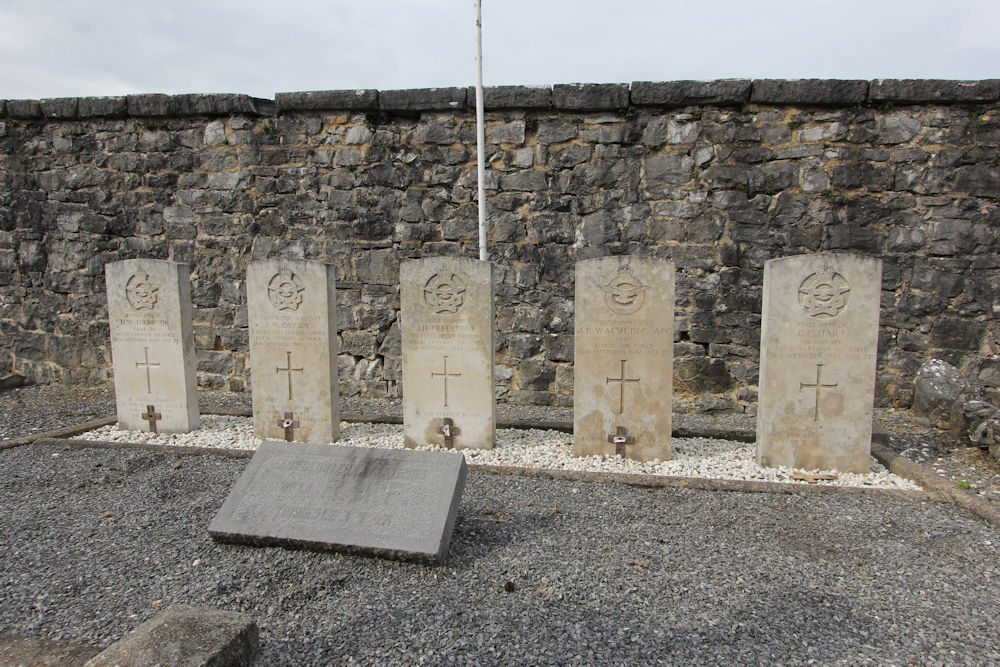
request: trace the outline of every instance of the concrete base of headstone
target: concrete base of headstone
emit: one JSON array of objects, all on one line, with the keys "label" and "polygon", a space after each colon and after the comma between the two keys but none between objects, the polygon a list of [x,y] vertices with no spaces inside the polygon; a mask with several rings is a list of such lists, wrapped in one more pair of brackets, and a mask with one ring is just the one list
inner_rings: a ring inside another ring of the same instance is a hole
[{"label": "concrete base of headstone", "polygon": [[230,665],[235,666],[252,665],[259,653],[259,638],[256,623],[247,615],[225,611],[174,604],[88,661],[85,667],[144,667],[150,665]]},{"label": "concrete base of headstone", "polygon": [[576,293],[574,379],[574,452],[575,456],[616,455],[641,461],[671,459],[674,291],[674,265],[669,261],[628,256],[614,256],[581,261],[576,266]]},{"label": "concrete base of headstone", "polygon": [[464,456],[455,452],[426,452],[263,441],[207,530],[220,541],[339,551],[444,564],[467,472]]},{"label": "concrete base of headstone", "polygon": [[869,471],[881,283],[881,260],[835,252],[775,259],[765,263],[761,342],[760,393],[757,422],[757,462],[765,466],[861,473]]}]

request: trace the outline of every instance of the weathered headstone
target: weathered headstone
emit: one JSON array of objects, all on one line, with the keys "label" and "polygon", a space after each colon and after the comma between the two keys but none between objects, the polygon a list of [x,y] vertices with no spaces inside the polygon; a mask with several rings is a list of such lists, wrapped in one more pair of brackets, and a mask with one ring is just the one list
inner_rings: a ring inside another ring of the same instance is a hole
[{"label": "weathered headstone", "polygon": [[435,444],[451,448],[493,449],[495,439],[493,264],[465,258],[439,257],[403,262],[401,269],[401,325],[404,417],[404,439],[407,447]]},{"label": "weathered headstone", "polygon": [[757,420],[757,459],[760,465],[863,473],[869,470],[881,282],[881,260],[846,254],[823,253],[771,260],[765,263],[761,342],[760,393]]},{"label": "weathered headstone", "polygon": [[456,452],[429,452],[263,441],[207,530],[213,537],[225,541],[366,553],[387,557],[444,563],[467,473],[464,457]]},{"label": "weathered headstone", "polygon": [[335,271],[331,265],[313,261],[276,259],[250,262],[247,269],[247,291],[254,428],[256,436],[302,442],[329,443],[336,439],[339,429],[339,405],[336,324]]},{"label": "weathered headstone", "polygon": [[651,258],[616,256],[581,261],[576,264],[576,290],[574,376],[574,455],[618,455],[643,461],[671,458],[671,428],[674,310],[674,267],[672,262]]},{"label": "weathered headstone", "polygon": [[197,390],[189,272],[187,266],[165,260],[133,259],[106,264],[105,271],[118,423],[122,429],[182,434],[200,426]]}]

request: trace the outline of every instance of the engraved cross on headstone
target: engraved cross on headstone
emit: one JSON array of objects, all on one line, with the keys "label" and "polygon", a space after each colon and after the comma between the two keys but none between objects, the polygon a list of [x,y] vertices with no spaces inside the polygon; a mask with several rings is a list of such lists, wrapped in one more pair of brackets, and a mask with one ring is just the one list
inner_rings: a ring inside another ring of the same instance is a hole
[{"label": "engraved cross on headstone", "polygon": [[147,389],[147,393],[151,393],[151,382],[150,371],[151,367],[159,367],[159,363],[150,362],[149,357],[149,347],[144,347],[145,355],[145,362],[135,362],[137,367],[145,367],[146,371]]},{"label": "engraved cross on headstone", "polygon": [[816,364],[816,379],[815,383],[800,383],[800,391],[804,389],[810,388],[815,388],[814,421],[818,421],[820,396],[821,390],[825,388],[836,388],[839,383],[827,384],[821,384],[821,370],[824,364]]},{"label": "engraved cross on headstone", "polygon": [[447,364],[448,356],[443,356],[443,372],[431,372],[431,378],[443,378],[444,382],[444,407],[448,407],[448,378],[452,377],[461,377],[462,373],[448,373]]},{"label": "engraved cross on headstone", "polygon": [[641,378],[627,378],[625,372],[626,360],[621,360],[621,374],[619,378],[606,377],[606,384],[612,382],[618,382],[620,387],[620,406],[619,404],[618,414],[622,414],[624,411],[624,389],[626,383],[638,383]]},{"label": "engraved cross on headstone", "polygon": [[155,411],[154,405],[146,405],[146,412],[141,414],[141,418],[149,422],[150,428],[150,432],[154,433],[158,433],[156,422],[163,418],[160,413]]},{"label": "engraved cross on headstone", "polygon": [[448,448],[453,448],[454,444],[454,437],[461,433],[460,429],[454,425],[452,418],[443,418],[442,423],[437,432],[444,436],[445,446]]},{"label": "engraved cross on headstone", "polygon": [[608,442],[615,444],[616,450],[616,454],[625,458],[627,457],[626,446],[635,444],[635,436],[627,434],[627,429],[622,426],[617,426],[615,433],[607,435]]},{"label": "engraved cross on headstone", "polygon": [[292,372],[303,372],[303,368],[292,368],[291,359],[292,351],[286,351],[287,357],[287,366],[284,368],[276,367],[276,372],[286,372],[288,379],[288,399],[289,401],[293,400]]},{"label": "engraved cross on headstone", "polygon": [[291,442],[294,438],[294,430],[300,427],[299,421],[295,419],[292,412],[285,412],[283,418],[279,422],[280,427],[284,429],[284,434],[285,440]]}]

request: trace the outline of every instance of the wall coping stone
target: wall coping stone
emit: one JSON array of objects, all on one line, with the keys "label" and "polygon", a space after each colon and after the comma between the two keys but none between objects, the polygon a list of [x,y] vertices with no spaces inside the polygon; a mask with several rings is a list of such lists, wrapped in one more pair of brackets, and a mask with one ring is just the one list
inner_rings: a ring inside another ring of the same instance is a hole
[{"label": "wall coping stone", "polygon": [[1000,79],[973,81],[945,80],[917,80],[877,79],[870,82],[869,99],[882,101],[918,103],[923,102],[990,102],[1000,100]]},{"label": "wall coping stone", "polygon": [[463,110],[467,108],[467,88],[454,87],[449,88],[408,89],[381,91],[379,95],[379,105],[381,110],[389,112],[436,111]]},{"label": "wall coping stone", "polygon": [[791,80],[763,79],[765,80],[753,80],[750,101],[757,104],[851,105],[864,103],[867,99],[869,82],[862,80],[803,79]]},{"label": "wall coping stone", "polygon": [[38,100],[8,100],[7,109],[7,113],[11,118],[22,119],[37,119],[42,117],[41,107]]},{"label": "wall coping stone", "polygon": [[126,96],[119,96],[115,97],[84,97],[79,99],[79,114],[80,118],[102,117],[124,117],[128,111],[128,105]]},{"label": "wall coping stone", "polygon": [[372,89],[356,89],[354,90],[334,90],[276,93],[275,98],[276,107],[281,111],[345,110],[352,111],[373,111],[378,109],[379,101],[379,91]]},{"label": "wall coping stone", "polygon": [[575,83],[573,84],[558,84],[553,86],[552,95],[552,104],[556,109],[567,110],[600,110],[625,109],[630,105],[629,84],[591,84]]},{"label": "wall coping stone", "polygon": [[691,80],[668,82],[632,82],[631,97],[632,104],[662,107],[679,107],[704,104],[724,105],[742,105],[749,101],[752,84],[751,79],[724,79],[711,81],[697,81]]},{"label": "wall coping stone", "polygon": [[[549,109],[552,105],[552,87],[543,85],[535,86],[524,86],[511,85],[507,86],[485,86],[483,92],[485,110],[513,109]],[[474,108],[476,100],[475,86],[469,86],[467,92],[469,108]]]},{"label": "wall coping stone", "polygon": [[43,99],[38,102],[43,116],[48,119],[74,119],[78,117],[79,105],[79,98],[72,97],[68,98],[59,98]]},{"label": "wall coping stone", "polygon": [[[1000,102],[1000,80],[880,79],[868,80],[810,79],[789,80],[773,79],[723,79],[710,81],[634,82],[630,84],[558,84],[554,86],[492,86],[484,88],[484,106],[488,109],[551,109],[573,111],[621,110],[631,105],[666,108],[697,105],[733,106],[747,104],[848,106],[870,102],[928,103],[944,104]],[[276,93],[274,101],[241,94],[145,94],[125,96],[0,100],[0,117],[29,120],[121,117],[218,116],[234,114],[272,115],[277,111],[302,111],[327,110],[407,112],[468,110],[476,105],[474,87],[384,90],[368,89]]]}]

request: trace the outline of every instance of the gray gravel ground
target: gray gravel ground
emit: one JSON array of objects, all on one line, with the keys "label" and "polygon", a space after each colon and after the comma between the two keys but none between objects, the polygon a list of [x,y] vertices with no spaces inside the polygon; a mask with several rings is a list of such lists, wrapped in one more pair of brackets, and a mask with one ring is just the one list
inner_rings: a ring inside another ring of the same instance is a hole
[{"label": "gray gravel ground", "polygon": [[247,461],[214,456],[189,456],[124,449],[76,449],[65,446],[32,445],[0,450],[0,628],[15,634],[106,645],[173,602],[244,611],[262,628],[263,664],[322,664],[353,661],[364,664],[612,664],[657,662],[671,664],[987,664],[1000,662],[997,584],[1000,579],[1000,531],[949,505],[870,497],[779,495],[634,488],[623,485],[470,475],[446,567],[433,567],[335,554],[215,544],[205,529]]},{"label": "gray gravel ground", "polygon": [[[473,475],[468,480],[447,566],[438,568],[335,554],[215,544],[205,529],[247,461],[219,457],[31,445],[0,451],[0,628],[7,633],[106,646],[174,601],[251,613],[261,628],[265,664],[321,664],[353,661],[364,664],[460,663],[605,664],[644,663],[992,664],[1000,662],[998,600],[1000,532],[952,506],[876,497],[779,495],[634,488],[621,485]],[[114,413],[110,388],[27,387],[0,395],[0,438],[15,437]],[[893,430],[892,447],[932,467],[948,465],[963,479],[975,474],[988,491],[1000,487],[989,466],[965,464],[971,450],[897,415],[880,414],[880,427]],[[499,419],[568,419],[567,410],[498,407]],[[677,425],[752,428],[752,418],[677,416]],[[204,393],[202,407],[249,408],[249,395]],[[399,403],[347,400],[343,412],[395,413]]]}]

